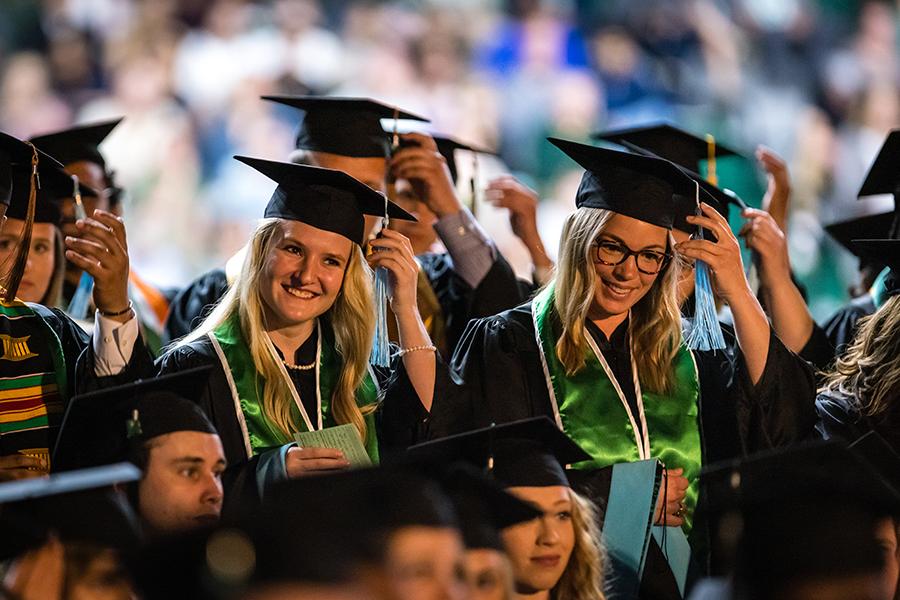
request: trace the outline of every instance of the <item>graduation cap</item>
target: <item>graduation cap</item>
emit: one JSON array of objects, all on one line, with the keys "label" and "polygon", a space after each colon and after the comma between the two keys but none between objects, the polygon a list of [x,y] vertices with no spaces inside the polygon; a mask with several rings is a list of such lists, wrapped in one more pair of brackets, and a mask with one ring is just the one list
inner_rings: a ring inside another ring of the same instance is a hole
[{"label": "graduation cap", "polygon": [[[14,174],[24,171],[30,175],[32,160],[34,152],[31,145],[6,133],[0,132],[0,204],[10,205],[12,199]],[[51,178],[62,171],[63,165],[47,154],[38,150],[38,174],[41,182],[46,178]]]},{"label": "graduation cap", "polygon": [[443,438],[410,447],[407,451],[411,460],[437,464],[464,461],[488,472],[491,476],[505,487],[526,487],[569,486],[565,471],[566,465],[580,462],[592,458],[546,417],[542,416],[488,427]]},{"label": "graduation cap", "polygon": [[879,264],[885,264],[891,269],[885,280],[885,293],[887,297],[900,294],[900,239],[854,239],[851,244],[856,248],[856,252],[863,258]]},{"label": "graduation cap", "polygon": [[381,119],[407,119],[428,122],[428,119],[387,104],[368,98],[346,97],[299,96],[266,95],[262,99],[293,107],[304,111],[295,142],[295,148],[359,158],[373,157],[386,158],[390,151],[390,137],[381,126]]},{"label": "graduation cap", "polygon": [[132,459],[135,451],[152,438],[169,433],[187,431],[216,434],[215,428],[196,404],[205,388],[212,367],[206,366],[79,395],[71,400],[64,416],[51,463],[55,470],[65,470]]},{"label": "graduation cap", "polygon": [[379,193],[344,172],[325,168],[272,161],[242,156],[234,156],[237,160],[250,166],[275,181],[278,185],[265,209],[264,216],[300,221],[322,230],[337,233],[358,244],[362,242],[365,234],[364,214],[383,216],[386,210],[390,218],[416,221],[414,217]]},{"label": "graduation cap", "polygon": [[[35,223],[49,223],[59,226],[62,217],[60,207],[62,199],[73,197],[79,194],[83,197],[95,197],[99,194],[91,187],[80,183],[76,178],[67,174],[62,170],[51,167],[46,167],[39,170],[41,187],[36,191],[34,219]],[[26,221],[29,201],[30,179],[30,171],[26,169],[14,169],[12,175],[12,193],[6,215],[11,218]]]},{"label": "graduation cap", "polygon": [[477,161],[477,154],[496,154],[496,153],[486,149],[461,142],[457,139],[447,135],[441,134],[431,134],[437,146],[439,152],[446,160],[453,182],[456,184],[458,172],[455,155],[456,150],[460,150],[472,152],[475,156]]},{"label": "graduation cap", "polygon": [[900,198],[900,129],[895,129],[889,133],[871,166],[857,195],[861,197],[879,194],[893,194],[895,208],[887,237],[894,238],[900,237]]},{"label": "graduation cap", "polygon": [[861,252],[852,241],[858,239],[883,239],[888,237],[890,227],[893,217],[893,212],[885,212],[857,217],[835,222],[824,226],[824,230],[836,241],[854,255],[859,256]]},{"label": "graduation cap", "polygon": [[698,172],[700,161],[709,159],[711,152],[715,158],[730,156],[740,156],[740,153],[716,142],[711,150],[708,140],[695,135],[666,122],[661,122],[644,126],[600,132],[592,135],[593,138],[612,142],[621,145],[635,146],[649,151],[693,172]]},{"label": "graduation cap", "polygon": [[100,165],[105,171],[106,162],[99,150],[99,146],[109,134],[124,118],[118,118],[89,124],[81,125],[44,135],[33,137],[30,141],[40,149],[52,155],[66,165],[82,161],[87,161]]},{"label": "graduation cap", "polygon": [[878,571],[884,561],[874,533],[877,521],[900,511],[900,494],[867,459],[864,452],[832,441],[792,447],[708,467],[701,474],[701,481],[720,541],[737,539],[735,577],[739,587],[747,588],[758,597],[773,597],[782,586],[798,581]]},{"label": "graduation cap", "polygon": [[139,536],[136,517],[124,498],[119,493],[112,490],[111,486],[140,480],[141,473],[135,466],[125,463],[52,475],[44,478],[37,478],[0,484],[0,560],[15,557],[46,542],[51,534],[65,542],[86,542],[116,549],[126,553],[135,550],[139,541]]},{"label": "graduation cap", "polygon": [[528,503],[505,491],[496,483],[460,465],[456,465],[448,471],[451,478],[444,482],[443,487],[450,499],[457,513],[464,544],[467,549],[491,549],[504,552],[504,546],[500,534],[502,530],[513,525],[533,520],[541,516],[541,512]]},{"label": "graduation cap", "polygon": [[[616,143],[636,153],[665,159],[674,163],[699,184],[709,197],[705,201],[727,218],[729,206],[733,204],[742,210],[747,208],[746,203],[731,190],[718,187],[715,172],[715,159],[721,157],[741,155],[737,152],[710,139],[700,137],[678,128],[668,123],[662,123],[641,127],[609,131],[594,134],[594,138]],[[699,165],[702,160],[707,160],[710,173],[707,178],[699,174]],[[683,223],[683,215],[679,218]],[[677,217],[676,227],[679,221]]]},{"label": "graduation cap", "polygon": [[549,137],[549,141],[586,169],[576,195],[576,207],[585,207],[607,209],[654,225],[672,229],[675,213],[675,195],[692,200],[696,207],[697,184],[672,163],[658,158],[592,146]]}]

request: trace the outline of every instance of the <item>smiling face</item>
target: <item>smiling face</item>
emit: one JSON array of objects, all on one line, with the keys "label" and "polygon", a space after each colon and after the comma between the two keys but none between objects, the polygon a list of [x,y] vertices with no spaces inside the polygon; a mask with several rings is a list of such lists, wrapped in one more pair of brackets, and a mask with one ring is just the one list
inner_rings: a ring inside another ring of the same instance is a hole
[{"label": "smiling face", "polygon": [[149,447],[147,465],[138,489],[140,515],[152,532],[159,533],[175,532],[212,524],[218,520],[222,505],[223,491],[221,476],[225,469],[224,451],[218,435],[194,431],[179,431],[155,437],[148,441]]},{"label": "smiling face", "polygon": [[264,306],[268,328],[272,330],[295,327],[309,322],[328,311],[337,299],[351,255],[355,249],[348,239],[338,234],[322,230],[298,221],[285,221],[282,225],[282,234],[265,259],[260,280],[260,292]]},{"label": "smiling face", "polygon": [[521,594],[531,594],[552,589],[559,581],[567,566],[575,545],[575,532],[572,517],[573,508],[569,488],[560,486],[542,487],[510,487],[507,491],[533,505],[543,513],[539,518],[509,527],[502,531],[502,538],[513,567],[516,589]]},{"label": "smiling face", "polygon": [[[659,274],[648,274],[640,271],[637,266],[638,256],[630,256],[618,265],[607,265],[597,260],[597,247],[591,247],[591,258],[596,276],[591,314],[593,319],[601,319],[618,316],[626,313],[648,293]],[[595,242],[619,244],[635,252],[668,253],[668,230],[621,214],[613,214]]]},{"label": "smiling face", "polygon": [[[39,303],[43,301],[53,277],[55,262],[55,246],[56,238],[54,225],[49,223],[33,223],[32,237],[25,272],[18,291],[17,296],[21,301]],[[8,268],[12,266],[25,226],[24,220],[10,218],[3,227],[0,237],[0,264]]]}]

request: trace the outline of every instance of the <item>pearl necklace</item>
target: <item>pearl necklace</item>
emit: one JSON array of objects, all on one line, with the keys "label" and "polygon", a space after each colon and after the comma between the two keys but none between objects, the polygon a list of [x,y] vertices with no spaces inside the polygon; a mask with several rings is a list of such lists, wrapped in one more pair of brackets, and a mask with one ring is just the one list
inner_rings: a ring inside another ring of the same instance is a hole
[{"label": "pearl necklace", "polygon": [[306,371],[314,369],[316,366],[316,361],[308,364],[304,364],[292,365],[284,361],[282,361],[285,367],[290,370],[299,371]]}]

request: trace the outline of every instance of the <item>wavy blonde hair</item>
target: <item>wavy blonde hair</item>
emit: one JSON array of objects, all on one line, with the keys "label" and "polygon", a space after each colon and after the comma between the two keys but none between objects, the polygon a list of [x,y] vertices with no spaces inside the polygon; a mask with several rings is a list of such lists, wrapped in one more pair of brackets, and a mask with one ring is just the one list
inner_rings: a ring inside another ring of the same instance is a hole
[{"label": "wavy blonde hair", "polygon": [[[553,283],[555,287],[555,308],[560,320],[562,333],[556,345],[557,356],[570,377],[584,368],[587,349],[585,321],[593,301],[597,278],[593,263],[592,246],[615,213],[609,210],[581,207],[568,216],[560,239],[559,264]],[[682,342],[681,319],[677,298],[677,288],[681,268],[678,260],[670,260],[645,296],[631,308],[631,356],[642,357],[637,363],[639,381],[643,389],[656,393],[669,393],[675,388],[674,373],[670,367]],[[669,233],[667,245],[670,252],[675,242]]]},{"label": "wavy blonde hair", "polygon": [[843,355],[837,359],[831,370],[825,374],[820,391],[838,391],[852,397],[861,415],[871,417],[881,415],[891,410],[896,403],[900,386],[900,296],[892,296],[872,315],[860,319],[855,337]]},{"label": "wavy blonde hair", "polygon": [[550,593],[551,600],[605,600],[605,593],[603,587],[606,557],[601,541],[600,529],[597,524],[597,510],[593,502],[571,489],[569,493],[572,505],[572,522],[575,534],[575,542],[573,550],[562,576]]},{"label": "wavy blonde hair", "polygon": [[[300,429],[291,416],[293,401],[290,387],[292,383],[282,376],[281,365],[271,349],[266,324],[266,308],[260,292],[266,261],[284,237],[284,228],[289,221],[282,219],[263,219],[253,234],[239,276],[203,323],[174,347],[182,346],[205,336],[235,315],[239,316],[241,329],[257,371],[257,389],[262,384],[262,410],[267,419],[288,439]],[[353,424],[364,443],[368,432],[364,417],[375,410],[376,404],[359,407],[356,401],[356,392],[365,377],[374,334],[372,274],[358,244],[353,244],[340,291],[333,305],[321,318],[327,319],[333,329],[336,349],[342,364],[331,400],[331,410],[337,424]]]}]

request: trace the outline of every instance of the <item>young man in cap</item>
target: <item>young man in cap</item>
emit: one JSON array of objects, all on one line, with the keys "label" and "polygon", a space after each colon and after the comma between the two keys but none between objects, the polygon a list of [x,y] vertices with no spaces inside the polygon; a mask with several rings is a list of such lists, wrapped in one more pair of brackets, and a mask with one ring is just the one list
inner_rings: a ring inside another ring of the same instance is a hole
[{"label": "young man in cap", "polygon": [[143,524],[145,535],[157,536],[209,525],[218,522],[223,502],[223,475],[226,465],[221,441],[215,429],[195,403],[209,372],[209,368],[190,371],[136,382],[75,397],[70,404],[60,434],[54,459],[61,469],[81,468],[129,460],[141,469],[141,479],[129,491],[129,496]]},{"label": "young man in cap", "polygon": [[[96,306],[95,335],[91,339],[61,311],[18,301],[16,294],[26,267],[34,215],[40,212],[36,203],[48,199],[37,191],[38,178],[48,191],[71,189],[72,181],[54,160],[27,143],[0,133],[0,211],[4,217],[10,203],[22,204],[27,208],[14,210],[25,215],[24,240],[19,246],[13,265],[3,284],[3,299],[0,305],[0,329],[3,341],[3,353],[0,357],[0,374],[5,382],[0,407],[0,480],[39,476],[51,470],[50,451],[54,445],[60,420],[77,381],[82,388],[111,384],[120,379],[106,379],[113,375],[124,381],[131,379],[143,355],[134,351],[140,336],[127,296],[128,261],[124,226],[119,218],[100,210],[77,224],[77,235],[66,238],[67,258],[88,271],[95,280],[93,295]],[[23,179],[17,174],[24,170],[35,175]]]}]

